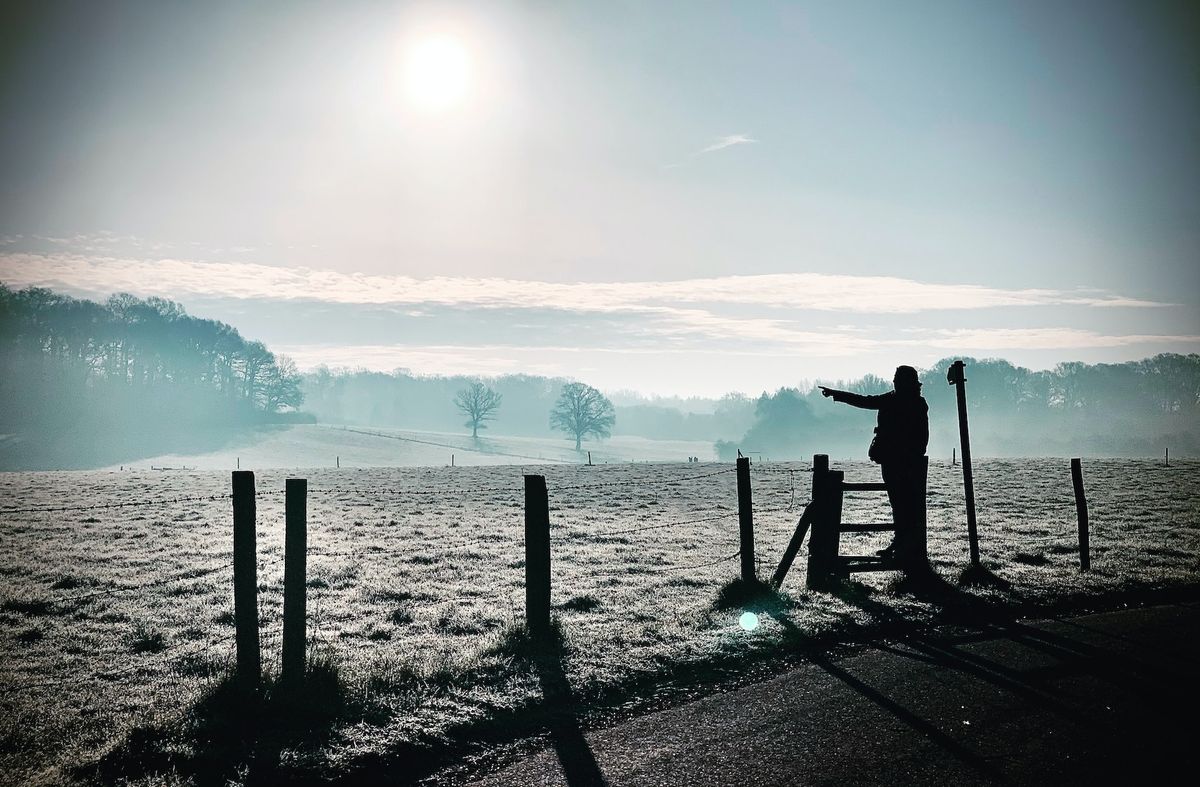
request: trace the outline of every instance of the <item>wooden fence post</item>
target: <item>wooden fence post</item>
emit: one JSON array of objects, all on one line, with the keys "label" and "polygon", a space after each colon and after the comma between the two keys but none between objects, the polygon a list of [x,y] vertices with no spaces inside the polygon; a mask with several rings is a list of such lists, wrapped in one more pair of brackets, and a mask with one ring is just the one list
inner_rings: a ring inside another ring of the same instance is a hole
[{"label": "wooden fence post", "polygon": [[750,474],[750,461],[748,457],[739,457],[736,461],[740,543],[741,577],[744,582],[757,582],[755,568],[752,493]]},{"label": "wooden fence post", "polygon": [[828,456],[819,454],[813,456],[812,483],[812,505],[815,510],[810,531],[806,586],[810,589],[820,589],[825,586],[829,569],[825,554],[830,532],[829,519],[831,512],[831,482]]},{"label": "wooden fence post", "polygon": [[927,533],[927,488],[928,456],[922,456],[918,464],[912,482],[915,488],[909,492],[915,496],[911,499],[913,520],[910,525],[913,529],[909,553],[910,564],[907,568],[911,571],[920,571],[928,568]]},{"label": "wooden fence post", "polygon": [[297,685],[302,682],[305,670],[306,624],[306,574],[307,522],[306,509],[307,479],[288,478],[285,487],[285,526],[284,591],[281,680],[286,684]]},{"label": "wooden fence post", "polygon": [[962,453],[962,460],[971,566],[978,567],[980,563],[973,479],[965,388],[965,363],[958,359],[949,368],[947,374],[948,383],[955,386]]},{"label": "wooden fence post", "polygon": [[541,475],[525,475],[525,568],[527,627],[533,636],[545,636],[550,632],[551,569],[548,496],[545,477]]},{"label": "wooden fence post", "polygon": [[261,675],[261,664],[259,646],[257,595],[256,518],[255,484],[253,471],[239,471],[232,473],[234,579],[234,606],[237,678],[243,688],[258,691]]},{"label": "wooden fence post", "polygon": [[1072,458],[1071,463],[1072,478],[1078,523],[1078,534],[1081,572],[1090,570],[1090,553],[1088,512],[1082,474],[1081,462],[1080,458]]}]

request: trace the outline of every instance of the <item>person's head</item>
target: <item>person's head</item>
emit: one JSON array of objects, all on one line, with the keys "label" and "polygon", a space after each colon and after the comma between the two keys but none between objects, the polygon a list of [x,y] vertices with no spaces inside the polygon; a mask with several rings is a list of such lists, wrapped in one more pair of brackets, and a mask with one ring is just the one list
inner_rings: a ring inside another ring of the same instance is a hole
[{"label": "person's head", "polygon": [[902,365],[897,367],[894,376],[893,383],[895,390],[899,393],[904,394],[919,395],[921,387],[918,374],[915,368],[907,365]]}]

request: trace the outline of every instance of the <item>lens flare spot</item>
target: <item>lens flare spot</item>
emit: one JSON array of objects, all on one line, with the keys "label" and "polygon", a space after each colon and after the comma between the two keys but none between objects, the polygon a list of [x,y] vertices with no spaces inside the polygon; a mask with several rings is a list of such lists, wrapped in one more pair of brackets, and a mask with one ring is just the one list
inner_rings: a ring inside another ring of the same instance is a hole
[{"label": "lens flare spot", "polygon": [[739,619],[739,625],[746,631],[754,631],[759,625],[759,620],[757,614],[747,611],[742,614]]}]

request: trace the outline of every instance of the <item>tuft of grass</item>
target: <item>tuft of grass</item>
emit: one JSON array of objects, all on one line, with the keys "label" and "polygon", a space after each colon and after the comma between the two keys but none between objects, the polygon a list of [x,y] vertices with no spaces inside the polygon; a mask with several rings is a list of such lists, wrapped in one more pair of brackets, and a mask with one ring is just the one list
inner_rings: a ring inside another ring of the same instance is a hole
[{"label": "tuft of grass", "polygon": [[65,575],[60,578],[51,584],[51,589],[58,590],[69,590],[78,588],[83,586],[86,583],[82,580],[70,575]]},{"label": "tuft of grass", "polygon": [[544,637],[535,636],[528,628],[524,621],[515,621],[502,629],[494,641],[483,649],[483,656],[494,656],[511,659],[518,662],[535,660],[556,648],[560,648],[565,641],[565,634],[560,619],[552,616],[549,630]]},{"label": "tuft of grass", "polygon": [[597,610],[602,606],[600,601],[594,596],[590,594],[580,594],[572,597],[561,604],[557,605],[559,609],[576,612],[589,612]]},{"label": "tuft of grass", "polygon": [[396,625],[404,625],[412,623],[414,619],[413,615],[408,609],[401,607],[393,610],[389,617],[390,621]]},{"label": "tuft of grass", "polygon": [[180,675],[192,677],[209,678],[216,676],[229,669],[228,660],[202,652],[185,654],[177,663],[175,669]]},{"label": "tuft of grass", "polygon": [[9,612],[15,612],[30,617],[43,616],[51,614],[53,604],[50,601],[42,599],[38,600],[13,599],[9,599],[0,604],[0,611]]},{"label": "tuft of grass", "polygon": [[214,623],[221,626],[231,626],[235,625],[236,620],[232,610],[225,610],[217,615],[214,619]]},{"label": "tuft of grass", "polygon": [[1033,552],[1019,551],[1013,557],[1013,562],[1034,566],[1041,566],[1049,564],[1049,560],[1043,552]]},{"label": "tuft of grass", "polygon": [[792,607],[791,599],[768,585],[758,581],[747,581],[737,578],[728,582],[720,588],[712,605],[713,610],[723,611],[738,609],[757,612],[776,612]]},{"label": "tuft of grass", "polygon": [[44,639],[45,635],[44,631],[40,628],[35,626],[26,629],[18,633],[15,638],[23,644],[31,644]]},{"label": "tuft of grass", "polygon": [[133,653],[158,653],[166,649],[167,645],[166,638],[162,632],[151,628],[142,623],[137,623],[130,637],[130,647]]},{"label": "tuft of grass", "polygon": [[415,594],[407,591],[377,588],[366,590],[365,595],[368,600],[373,602],[398,604],[415,599]]}]

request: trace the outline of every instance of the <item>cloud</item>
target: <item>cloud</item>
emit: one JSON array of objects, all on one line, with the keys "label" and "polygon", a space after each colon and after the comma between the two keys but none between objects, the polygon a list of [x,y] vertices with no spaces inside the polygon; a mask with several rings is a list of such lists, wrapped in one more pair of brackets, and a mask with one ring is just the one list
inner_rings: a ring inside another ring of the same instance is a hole
[{"label": "cloud", "polygon": [[1200,345],[1200,336],[1189,335],[1135,334],[1113,335],[1090,330],[1062,327],[1012,329],[1006,328],[939,330],[919,332],[911,339],[893,340],[891,344],[929,347],[964,352],[986,351],[1107,349],[1145,345]]},{"label": "cloud", "polygon": [[746,134],[733,134],[720,137],[715,141],[698,152],[697,155],[716,151],[737,145],[757,143],[757,139],[752,138]]},{"label": "cloud", "polygon": [[[21,253],[0,255],[0,280],[12,287],[39,286],[100,299],[116,291],[182,300],[198,314],[228,321],[309,367],[318,363],[379,368],[407,366],[419,371],[490,373],[521,371],[569,375],[602,363],[617,387],[646,387],[635,383],[642,378],[670,391],[672,358],[678,356],[699,380],[714,369],[741,368],[745,374],[781,382],[790,369],[806,369],[809,376],[877,371],[899,362],[930,362],[946,355],[996,353],[1024,363],[1085,355],[1096,360],[1124,360],[1136,352],[1195,351],[1200,336],[1088,328],[1071,322],[1046,325],[1043,320],[1079,320],[1113,308],[1146,309],[1165,305],[1101,291],[997,288],[966,284],[936,284],[892,277],[799,273],[640,282],[546,282],[494,278],[381,276],[244,263],[133,259]],[[916,327],[913,315],[938,313],[937,325],[955,324],[956,328]],[[1023,306],[1020,317],[996,327],[998,311]],[[1028,308],[1039,308],[1041,327],[1012,327],[1036,320]]]},{"label": "cloud", "polygon": [[938,284],[894,277],[804,273],[730,276],[647,282],[548,282],[497,278],[385,276],[229,262],[201,262],[177,259],[151,260],[44,254],[0,254],[0,279],[12,286],[42,286],[96,295],[121,291],[172,298],[195,296],[409,306],[435,305],[492,308],[549,309],[594,312],[664,312],[703,305],[872,314],[912,314],[935,311],[965,311],[1011,307],[1042,307],[1149,308],[1167,305],[1096,290],[1008,289],[969,284]]}]

